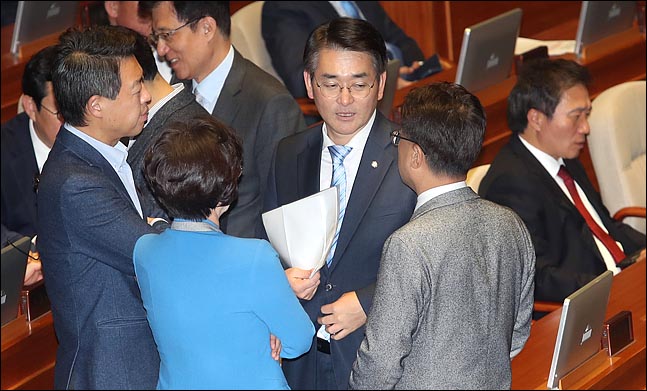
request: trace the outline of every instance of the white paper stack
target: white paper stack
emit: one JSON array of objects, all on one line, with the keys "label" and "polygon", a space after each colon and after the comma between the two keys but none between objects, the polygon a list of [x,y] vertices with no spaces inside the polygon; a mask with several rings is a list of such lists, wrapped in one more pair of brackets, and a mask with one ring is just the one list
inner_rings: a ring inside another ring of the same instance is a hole
[{"label": "white paper stack", "polygon": [[339,211],[339,203],[336,187],[332,187],[313,195],[282,206],[262,214],[262,219],[270,242],[278,253],[285,267],[294,267],[307,270],[313,269],[312,275],[324,265],[336,231]]}]

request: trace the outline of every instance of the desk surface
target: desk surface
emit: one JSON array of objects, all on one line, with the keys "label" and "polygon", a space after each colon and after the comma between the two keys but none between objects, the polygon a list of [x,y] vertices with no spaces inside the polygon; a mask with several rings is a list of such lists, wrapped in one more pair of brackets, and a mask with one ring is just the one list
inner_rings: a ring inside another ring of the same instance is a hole
[{"label": "desk surface", "polygon": [[[646,262],[642,261],[629,267],[614,277],[605,320],[623,310],[628,310],[632,312],[634,336],[634,342],[614,356],[605,360],[593,371],[590,376],[575,384],[573,388],[580,389],[645,389],[646,384],[645,375],[646,294],[645,286],[646,278]],[[551,362],[560,319],[561,311],[555,311],[532,324],[530,337],[521,353],[512,360],[512,389],[546,389]]]}]

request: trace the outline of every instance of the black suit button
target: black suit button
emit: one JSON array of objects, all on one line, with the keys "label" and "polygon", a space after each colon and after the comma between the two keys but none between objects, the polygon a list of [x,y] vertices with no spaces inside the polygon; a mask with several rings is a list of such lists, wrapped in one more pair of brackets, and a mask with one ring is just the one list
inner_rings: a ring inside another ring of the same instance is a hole
[{"label": "black suit button", "polygon": [[325,286],[325,290],[327,291],[331,291],[333,289],[333,285],[329,283],[328,282]]}]

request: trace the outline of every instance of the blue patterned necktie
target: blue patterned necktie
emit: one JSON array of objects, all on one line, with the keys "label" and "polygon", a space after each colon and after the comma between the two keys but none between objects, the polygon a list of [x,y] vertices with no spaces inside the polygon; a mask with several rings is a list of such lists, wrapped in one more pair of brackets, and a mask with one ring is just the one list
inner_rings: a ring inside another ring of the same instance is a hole
[{"label": "blue patterned necktie", "polygon": [[[348,17],[359,19],[363,19],[357,6],[355,1],[339,1],[340,4],[346,13]],[[403,56],[400,48],[393,44],[385,41],[387,53],[389,59],[397,59],[401,61],[401,64],[404,64]]]},{"label": "blue patterned necktie", "polygon": [[346,207],[346,173],[343,164],[345,158],[353,148],[341,145],[333,145],[328,147],[332,160],[332,175],[331,186],[338,186],[339,210],[338,223],[337,227],[330,251],[326,260],[327,266],[330,267],[335,251]]}]

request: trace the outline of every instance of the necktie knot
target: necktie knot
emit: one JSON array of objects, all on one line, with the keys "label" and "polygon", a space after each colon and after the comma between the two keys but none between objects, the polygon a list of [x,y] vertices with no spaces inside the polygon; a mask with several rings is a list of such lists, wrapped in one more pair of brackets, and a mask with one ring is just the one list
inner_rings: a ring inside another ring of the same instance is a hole
[{"label": "necktie knot", "polygon": [[566,167],[563,165],[561,165],[559,171],[558,170],[558,175],[567,185],[571,183],[573,183],[573,179]]},{"label": "necktie knot", "polygon": [[328,147],[328,148],[332,158],[333,164],[336,166],[343,163],[343,162],[346,157],[350,152],[353,148],[343,145],[332,145]]}]

